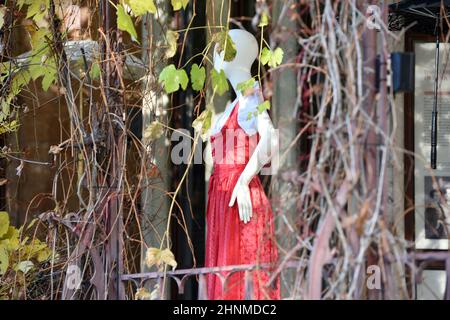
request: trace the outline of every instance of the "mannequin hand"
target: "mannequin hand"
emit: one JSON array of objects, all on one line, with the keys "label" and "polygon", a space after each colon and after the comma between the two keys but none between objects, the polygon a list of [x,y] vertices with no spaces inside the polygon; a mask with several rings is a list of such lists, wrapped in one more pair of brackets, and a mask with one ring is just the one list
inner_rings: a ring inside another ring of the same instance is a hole
[{"label": "mannequin hand", "polygon": [[247,182],[246,184],[240,177],[233,191],[229,205],[231,208],[237,200],[239,214],[240,220],[245,223],[249,222],[252,215],[252,206],[250,194],[250,189]]}]

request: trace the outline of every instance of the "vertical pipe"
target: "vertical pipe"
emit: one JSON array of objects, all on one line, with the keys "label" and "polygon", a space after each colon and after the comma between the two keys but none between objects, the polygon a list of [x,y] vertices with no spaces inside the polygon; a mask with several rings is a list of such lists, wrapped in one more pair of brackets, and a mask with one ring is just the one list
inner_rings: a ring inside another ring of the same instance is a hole
[{"label": "vertical pipe", "polygon": [[[370,29],[365,25],[362,38],[363,58],[363,66],[364,70],[370,70],[370,72],[365,72],[363,82],[363,96],[359,98],[362,99],[365,110],[370,117],[373,123],[378,123],[377,115],[376,90],[376,70],[377,66],[376,62],[377,54],[377,32],[376,28]],[[378,171],[377,159],[378,153],[378,136],[373,126],[370,126],[360,154],[364,155],[364,173],[365,181],[363,182],[364,192],[365,199],[370,203],[370,208],[375,208],[376,204]],[[364,275],[360,274],[358,281],[359,285],[357,285],[353,299],[360,299],[363,297],[364,281]],[[369,265],[376,265],[378,262],[378,258],[373,250],[368,250],[366,256],[366,263]],[[359,7],[364,13],[369,5],[376,5],[380,2],[373,0],[359,1]],[[368,299],[377,299],[376,293],[372,291],[368,291]]]},{"label": "vertical pipe", "polygon": [[439,66],[439,62],[440,58],[439,53],[439,34],[438,30],[439,18],[437,18],[436,27],[435,34],[436,32],[436,40],[435,63],[435,70],[434,97],[432,113],[431,134],[431,168],[436,170],[437,164],[437,139],[438,113],[437,109],[438,97],[438,88]]},{"label": "vertical pipe", "polygon": [[[388,162],[389,152],[387,155],[388,157],[383,157],[383,153],[388,152],[387,148],[388,142],[383,140],[389,137],[389,117],[388,84],[387,79],[388,76],[387,67],[389,56],[386,34],[382,31],[380,39],[380,68],[379,72],[380,76],[378,109],[379,115],[378,120],[381,131],[384,135],[379,134],[379,144],[384,147],[379,150],[379,176],[384,176],[383,180],[378,183],[382,183],[381,194],[380,218],[387,221],[388,205],[389,186],[386,172],[383,174],[382,170],[387,170],[387,165],[382,164],[382,159],[385,158]],[[385,285],[382,299],[388,299],[393,298],[394,292],[392,289],[394,286],[389,263],[384,264],[385,275],[384,280]],[[384,25],[388,25],[388,8],[387,1],[385,0],[382,5],[381,12],[381,19]],[[383,261],[387,261],[389,259],[383,259]]]},{"label": "vertical pipe", "polygon": [[[100,33],[102,64],[103,89],[107,104],[104,109],[109,111],[103,119],[102,127],[108,134],[106,142],[106,156],[104,168],[104,177],[107,188],[105,192],[99,189],[98,196],[104,199],[108,199],[100,209],[106,230],[105,247],[106,273],[108,282],[106,298],[120,300],[125,298],[124,287],[120,278],[123,271],[123,247],[122,238],[123,234],[122,207],[122,182],[120,178],[123,172],[124,156],[126,151],[123,113],[124,109],[124,99],[121,82],[123,70],[122,36],[120,31],[117,27],[116,11],[110,6],[119,4],[117,0],[102,0],[100,6],[101,35]],[[110,120],[110,114],[115,114],[115,121]],[[115,125],[116,121],[121,121],[120,125]]]}]

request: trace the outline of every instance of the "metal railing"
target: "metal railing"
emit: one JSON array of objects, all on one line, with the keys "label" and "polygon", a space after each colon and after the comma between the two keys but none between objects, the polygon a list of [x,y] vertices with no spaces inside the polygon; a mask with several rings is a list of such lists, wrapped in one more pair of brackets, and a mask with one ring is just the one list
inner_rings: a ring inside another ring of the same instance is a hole
[{"label": "metal railing", "polygon": [[[216,276],[220,279],[222,287],[226,290],[228,279],[234,274],[238,272],[244,272],[244,299],[248,300],[252,300],[253,282],[252,272],[256,271],[273,269],[273,265],[267,264],[247,264],[245,265],[235,265],[220,267],[208,267],[185,269],[163,272],[152,272],[122,275],[121,280],[127,282],[132,282],[138,289],[146,286],[148,281],[156,280],[159,285],[159,288],[162,288],[164,278],[170,279],[174,280],[177,285],[179,295],[184,293],[185,282],[192,277],[196,277],[198,281],[198,300],[207,300],[206,276],[211,274]],[[284,268],[293,268],[298,267],[298,263],[291,261],[285,264]],[[275,272],[266,285],[268,286],[275,280],[277,272]]]},{"label": "metal railing", "polygon": [[[267,264],[248,264],[246,265],[235,265],[220,267],[208,267],[185,269],[163,272],[151,272],[121,275],[121,280],[125,282],[131,282],[135,285],[136,289],[145,287],[148,281],[156,281],[162,289],[164,279],[169,279],[174,280],[177,285],[178,294],[184,294],[186,281],[192,277],[196,277],[198,282],[198,300],[207,300],[206,276],[212,274],[218,277],[222,283],[222,288],[226,289],[228,279],[234,274],[238,272],[244,272],[244,299],[248,300],[252,299],[253,285],[253,277],[251,276],[253,271],[273,269],[273,265]],[[412,252],[408,254],[406,264],[410,266],[412,275],[414,276],[412,286],[422,282],[422,273],[432,262],[444,262],[446,274],[446,287],[444,297],[445,300],[450,300],[450,252],[446,251],[431,251],[429,252]],[[288,261],[283,265],[283,269],[299,268],[299,262],[293,261]],[[267,285],[270,285],[280,273],[278,269],[269,280]]]}]

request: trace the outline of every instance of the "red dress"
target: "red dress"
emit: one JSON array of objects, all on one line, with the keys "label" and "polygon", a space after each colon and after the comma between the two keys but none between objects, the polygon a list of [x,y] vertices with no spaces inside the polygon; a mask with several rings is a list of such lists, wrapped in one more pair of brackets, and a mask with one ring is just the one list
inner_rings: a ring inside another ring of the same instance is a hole
[{"label": "red dress", "polygon": [[[210,179],[208,193],[207,214],[206,267],[249,264],[268,264],[275,263],[277,259],[277,250],[274,235],[273,213],[258,176],[254,177],[249,185],[251,195],[253,215],[247,225],[239,219],[237,200],[232,208],[228,206],[233,190],[240,175],[244,169],[259,138],[257,133],[250,138],[239,125],[237,119],[239,102],[234,107],[227,121],[221,131],[211,137],[213,161],[213,173]],[[235,272],[228,278],[224,291],[218,276],[211,274],[207,276],[207,292],[209,300],[226,299],[240,300],[244,298],[244,280],[245,272]],[[270,270],[266,270],[252,271],[253,281],[252,299],[280,299],[279,282],[278,278],[269,285]],[[232,139],[234,143],[226,143]]]}]

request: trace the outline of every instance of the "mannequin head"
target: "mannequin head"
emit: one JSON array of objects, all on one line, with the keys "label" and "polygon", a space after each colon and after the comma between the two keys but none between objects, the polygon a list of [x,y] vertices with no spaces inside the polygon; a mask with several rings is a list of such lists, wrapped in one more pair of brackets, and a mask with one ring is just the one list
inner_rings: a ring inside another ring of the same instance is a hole
[{"label": "mannequin head", "polygon": [[224,61],[224,52],[218,53],[214,48],[214,67],[217,71],[224,70],[225,74],[233,86],[236,91],[236,85],[251,78],[251,67],[258,56],[258,43],[255,37],[250,33],[244,30],[238,29],[231,29],[228,33],[236,47],[236,56],[231,62]]}]

